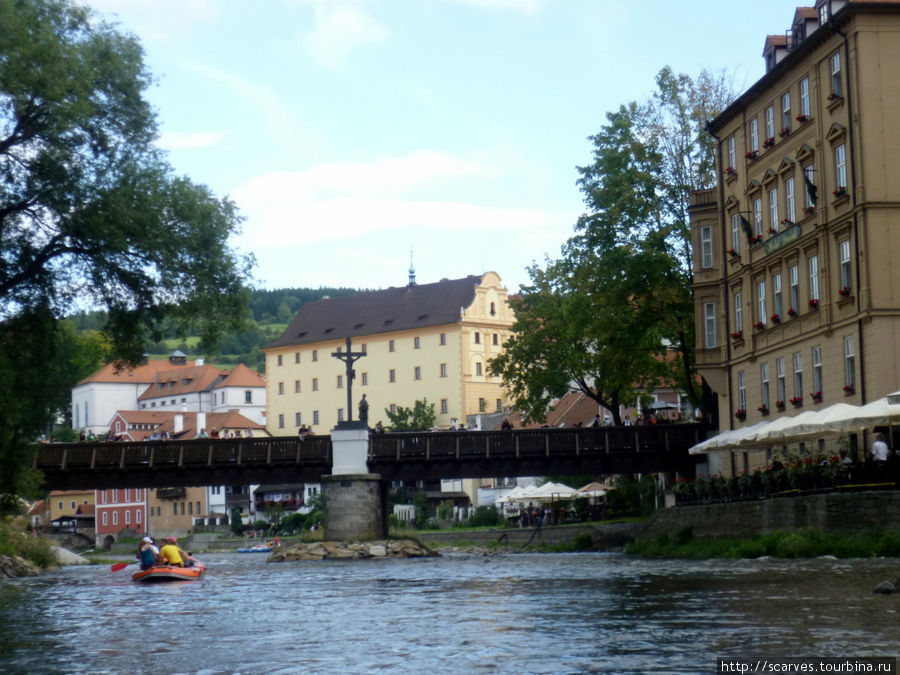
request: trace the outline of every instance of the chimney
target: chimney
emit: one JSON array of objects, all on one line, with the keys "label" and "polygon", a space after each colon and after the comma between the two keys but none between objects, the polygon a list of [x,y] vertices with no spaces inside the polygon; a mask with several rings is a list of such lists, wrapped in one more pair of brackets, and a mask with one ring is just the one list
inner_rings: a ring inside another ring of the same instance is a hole
[{"label": "chimney", "polygon": [[201,431],[206,429],[206,412],[198,412],[196,416],[196,432],[198,435]]},{"label": "chimney", "polygon": [[202,358],[199,358],[195,359],[195,365],[198,366],[203,366],[204,364],[204,359]]},{"label": "chimney", "polygon": [[183,432],[184,428],[184,412],[179,412],[174,415],[173,433],[176,434]]}]

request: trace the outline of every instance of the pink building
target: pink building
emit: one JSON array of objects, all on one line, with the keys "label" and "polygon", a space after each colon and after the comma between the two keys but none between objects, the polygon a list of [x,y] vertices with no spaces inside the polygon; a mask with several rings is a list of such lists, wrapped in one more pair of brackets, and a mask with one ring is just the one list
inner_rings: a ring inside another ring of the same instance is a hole
[{"label": "pink building", "polygon": [[118,532],[125,528],[133,529],[138,533],[143,533],[147,531],[147,490],[139,488],[127,488],[125,489],[108,489],[95,491],[95,510],[97,542],[101,543],[106,536],[110,535],[118,540]]}]

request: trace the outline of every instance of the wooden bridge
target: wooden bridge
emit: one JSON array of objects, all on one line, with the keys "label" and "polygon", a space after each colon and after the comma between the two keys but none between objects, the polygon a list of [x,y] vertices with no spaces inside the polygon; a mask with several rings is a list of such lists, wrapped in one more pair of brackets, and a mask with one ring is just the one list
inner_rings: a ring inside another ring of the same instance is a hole
[{"label": "wooden bridge", "polygon": [[[495,431],[389,433],[369,436],[367,468],[386,481],[449,478],[675,472],[692,476],[698,458],[688,454],[689,448],[706,438],[707,427],[694,424],[658,425]],[[33,467],[44,473],[46,489],[90,489],[316,482],[333,471],[331,436],[312,436],[301,440],[296,437],[281,437],[135,442],[40,444],[35,450]]]}]

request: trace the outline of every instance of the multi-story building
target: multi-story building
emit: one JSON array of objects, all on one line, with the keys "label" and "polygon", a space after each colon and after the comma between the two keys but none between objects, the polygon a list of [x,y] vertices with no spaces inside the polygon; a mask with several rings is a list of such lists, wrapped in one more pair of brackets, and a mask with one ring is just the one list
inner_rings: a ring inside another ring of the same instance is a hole
[{"label": "multi-story building", "polygon": [[359,416],[356,408],[348,415],[346,363],[333,355],[344,351],[346,337],[352,338],[352,352],[366,354],[354,362],[355,378],[353,382],[354,409],[364,393],[369,405],[369,424],[387,420],[382,411],[413,407],[416,401],[425,400],[436,405],[437,425],[446,428],[470,415],[504,410],[504,395],[500,378],[490,375],[487,362],[501,351],[514,321],[505,290],[497,273],[489,272],[482,275],[418,285],[411,280],[410,285],[305,303],[282,335],[264,348],[266,359],[268,412],[267,429],[274,435],[294,434],[302,424],[326,434],[339,422]]},{"label": "multi-story building", "polygon": [[48,498],[49,510],[48,517],[50,522],[54,527],[69,531],[78,531],[88,536],[92,535],[95,527],[94,490],[68,490],[66,491],[50,491]]},{"label": "multi-story building", "polygon": [[148,520],[148,531],[155,537],[183,537],[192,533],[195,524],[206,524],[208,516],[207,499],[207,489],[203,487],[174,487],[147,490]]},{"label": "multi-story building", "polygon": [[146,500],[147,491],[141,488],[133,489],[113,489],[95,490],[95,496],[96,506],[95,511],[97,544],[102,546],[105,541],[115,542],[121,529],[130,529],[139,534],[147,531],[148,512]]},{"label": "multi-story building", "polygon": [[224,371],[201,360],[191,361],[177,350],[166,359],[149,360],[137,367],[120,369],[114,364],[108,364],[78,383],[72,392],[73,429],[91,429],[97,434],[108,433],[113,415],[120,410],[140,410],[185,411],[215,413],[238,412],[256,422],[264,422],[266,405],[264,380],[259,374],[240,364],[230,371]]},{"label": "multi-story building", "polygon": [[[815,7],[797,9],[789,32],[765,38],[766,73],[709,125],[717,141],[717,159],[721,178],[716,189],[694,194],[691,209],[698,367],[719,397],[720,429],[735,428],[844,402],[861,405],[900,388],[900,275],[893,272],[900,263],[900,125],[895,115],[900,105],[900,88],[893,70],[900,61],[900,1],[817,0]],[[741,450],[710,457],[710,472],[751,470],[768,459],[766,451],[748,452]]]}]

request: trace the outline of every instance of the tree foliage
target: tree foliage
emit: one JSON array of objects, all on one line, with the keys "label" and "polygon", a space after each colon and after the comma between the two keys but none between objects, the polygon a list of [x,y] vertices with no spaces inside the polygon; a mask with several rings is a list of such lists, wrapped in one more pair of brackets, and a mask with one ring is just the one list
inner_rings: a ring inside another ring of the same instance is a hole
[{"label": "tree foliage", "polygon": [[389,421],[389,426],[392,431],[420,431],[429,430],[434,427],[436,420],[435,403],[427,403],[427,399],[415,401],[413,408],[398,406],[395,413],[388,409],[384,409]]},{"label": "tree foliage", "polygon": [[106,357],[130,363],[139,362],[148,338],[158,339],[165,320],[173,322],[184,336],[193,328],[210,345],[227,326],[239,326],[246,314],[247,294],[243,287],[253,261],[228,249],[228,238],[238,232],[240,219],[232,202],[214,197],[207,188],[175,174],[153,142],[158,134],[153,110],[142,94],[151,81],[138,42],[66,0],[0,0],[0,315],[0,334],[4,343],[0,380],[19,400],[6,409],[0,445],[1,493],[16,489],[25,446],[54,416],[61,396],[71,385],[59,387],[62,366],[53,366],[65,352],[66,340],[55,320],[79,307],[105,311]]},{"label": "tree foliage", "polygon": [[[569,391],[580,391],[611,411],[617,424],[620,405],[634,405],[640,390],[650,391],[664,383],[684,389],[693,404],[712,414],[715,406],[708,388],[698,387],[693,366],[694,326],[690,268],[690,236],[687,212],[691,190],[710,186],[714,180],[713,140],[705,130],[705,122],[732,100],[726,77],[704,73],[696,80],[664,68],[657,77],[657,91],[648,102],[624,105],[607,115],[607,123],[592,137],[592,163],[579,169],[578,183],[588,209],[575,225],[575,235],[563,246],[561,258],[529,269],[531,282],[513,304],[517,319],[503,353],[490,361],[492,372],[502,377],[516,404],[530,420],[542,420],[552,402]],[[667,358],[670,348],[678,351],[679,359]]]}]

